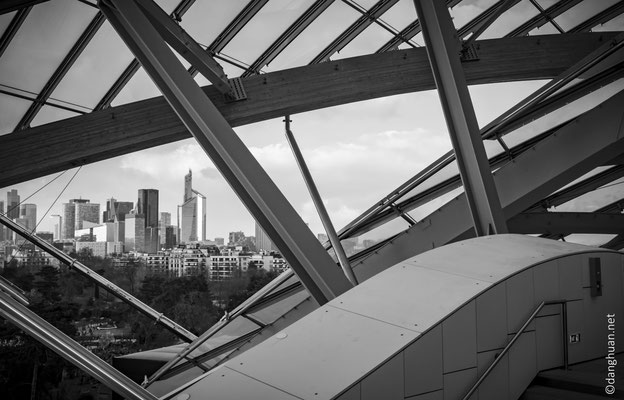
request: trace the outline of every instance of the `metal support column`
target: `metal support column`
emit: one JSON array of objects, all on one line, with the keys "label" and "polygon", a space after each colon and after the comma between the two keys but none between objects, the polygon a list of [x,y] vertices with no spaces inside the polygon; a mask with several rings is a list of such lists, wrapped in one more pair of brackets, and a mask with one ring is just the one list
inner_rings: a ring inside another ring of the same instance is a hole
[{"label": "metal support column", "polygon": [[182,121],[217,167],[256,220],[276,245],[309,292],[319,304],[323,304],[346,291],[352,286],[277,187],[240,139],[161,38],[135,1],[101,0],[98,4],[118,33],[138,59]]},{"label": "metal support column", "polygon": [[285,128],[286,136],[305,182],[316,208],[324,228],[337,257],[341,267],[345,275],[354,286],[359,284],[352,270],[347,256],[343,248],[316,186],[292,132],[290,128],[290,119],[288,115],[285,118]]},{"label": "metal support column", "polygon": [[505,233],[507,230],[499,199],[489,167],[487,156],[479,133],[479,129],[460,60],[460,45],[447,8],[444,2],[433,0],[415,0],[416,7],[431,66],[455,153],[462,181],[477,236],[493,233]]},{"label": "metal support column", "polygon": [[59,355],[125,398],[135,400],[158,400],[158,398],[137,384],[132,380],[79,344],[3,291],[0,291],[0,315],[8,321],[14,324],[38,341]]},{"label": "metal support column", "polygon": [[145,315],[153,319],[158,323],[169,330],[177,336],[186,341],[191,342],[196,339],[196,336],[172,320],[147,305],[78,261],[72,258],[46,241],[33,234],[28,230],[19,225],[3,214],[0,214],[0,223],[28,240],[71,268],[75,270],[85,277],[99,285],[121,300],[125,302]]}]

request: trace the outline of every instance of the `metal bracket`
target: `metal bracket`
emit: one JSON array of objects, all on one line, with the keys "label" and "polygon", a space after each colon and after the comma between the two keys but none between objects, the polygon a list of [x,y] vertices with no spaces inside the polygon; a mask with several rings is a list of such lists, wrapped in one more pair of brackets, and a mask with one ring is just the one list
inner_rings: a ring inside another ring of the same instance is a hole
[{"label": "metal bracket", "polygon": [[229,78],[228,82],[232,92],[226,95],[227,100],[232,102],[235,101],[239,101],[247,99],[247,95],[241,78],[238,77],[234,78]]},{"label": "metal bracket", "polygon": [[460,59],[463,62],[473,61],[477,61],[480,59],[478,53],[478,45],[471,43],[472,44],[464,45],[462,47]]}]

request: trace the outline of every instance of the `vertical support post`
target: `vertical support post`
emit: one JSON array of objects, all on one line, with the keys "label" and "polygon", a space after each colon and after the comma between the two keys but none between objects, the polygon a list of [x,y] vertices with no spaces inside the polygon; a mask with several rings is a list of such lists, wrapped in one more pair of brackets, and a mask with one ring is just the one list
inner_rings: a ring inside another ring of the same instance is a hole
[{"label": "vertical support post", "polygon": [[220,171],[255,219],[270,237],[313,298],[321,305],[350,289],[351,285],[303,221],[227,122],[214,106],[166,44],[135,2],[126,0],[100,0],[98,4],[117,32],[135,55],[179,117]]},{"label": "vertical support post", "polygon": [[461,46],[444,1],[434,0],[414,0],[430,62],[454,150],[477,236],[481,236],[493,233],[507,233],[506,224],[483,144],[460,60]]},{"label": "vertical support post", "polygon": [[320,194],[316,186],[293,134],[290,128],[290,119],[287,114],[285,117],[285,126],[286,136],[303,177],[306,185],[314,203],[322,223],[337,257],[341,267],[345,275],[352,284],[355,286],[359,283],[353,272],[348,259],[321,198]]},{"label": "vertical support post", "polygon": [[137,384],[129,378],[79,344],[29,309],[12,298],[6,293],[0,290],[0,315],[7,320],[62,357],[124,397],[133,400],[158,400],[158,398]]}]

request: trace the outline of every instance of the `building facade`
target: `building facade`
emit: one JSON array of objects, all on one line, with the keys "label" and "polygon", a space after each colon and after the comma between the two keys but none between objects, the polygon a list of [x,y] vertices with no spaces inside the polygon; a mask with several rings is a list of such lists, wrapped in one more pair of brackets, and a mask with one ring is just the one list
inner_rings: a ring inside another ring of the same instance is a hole
[{"label": "building facade", "polygon": [[179,206],[179,213],[178,218],[180,230],[178,239],[179,243],[188,243],[206,240],[206,197],[197,191],[192,189],[192,173],[189,169],[189,174],[185,176],[184,200],[183,204]]}]

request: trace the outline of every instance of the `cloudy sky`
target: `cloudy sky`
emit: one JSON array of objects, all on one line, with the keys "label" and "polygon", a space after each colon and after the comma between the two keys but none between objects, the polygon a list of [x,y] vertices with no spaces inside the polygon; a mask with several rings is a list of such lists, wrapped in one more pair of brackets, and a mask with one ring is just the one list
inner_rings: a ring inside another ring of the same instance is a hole
[{"label": "cloudy sky", "polygon": [[[428,91],[345,105],[292,116],[292,129],[336,227],[340,228],[386,194],[451,148],[436,91]],[[160,211],[170,212],[175,223],[176,205],[182,202],[184,176],[190,168],[193,172],[195,189],[207,196],[207,238],[226,237],[229,231],[242,230],[248,235],[254,235],[254,223],[248,212],[195,141],[191,139],[84,166],[54,204],[55,199],[77,170],[70,170],[27,201],[38,204],[39,219],[50,206],[48,217],[42,219],[38,230],[53,231],[54,221],[49,215],[61,213],[61,203],[80,197],[99,203],[104,210],[106,198],[137,202],[137,189],[152,188],[160,191]],[[10,48],[0,60],[0,84],[10,85],[37,92],[51,73],[30,65],[36,55],[53,66],[58,53],[36,54],[43,34],[55,29],[68,38],[69,45],[95,12],[88,7],[71,0],[55,1],[35,8],[24,25],[27,32],[16,38],[15,49]],[[316,234],[323,230],[284,135],[284,126],[281,118],[234,129]],[[52,97],[92,107],[132,57],[106,24],[91,47],[87,49]],[[484,125],[544,83],[536,81],[470,87],[480,126]],[[159,92],[141,70],[112,105],[155,96]],[[12,97],[0,95],[0,109],[5,117],[0,122],[1,133],[9,132],[27,107]],[[311,2],[273,1],[263,15],[261,23],[282,20],[286,11],[293,20],[301,8]],[[486,0],[477,0],[454,10],[455,23],[461,25],[493,2]],[[223,51],[238,59],[250,52],[251,61],[262,48],[247,37],[245,41],[237,41]],[[6,199],[6,191],[16,188],[23,199],[53,179],[56,174],[0,190],[0,198]],[[513,18],[531,16],[534,12],[526,3],[498,22],[486,36],[495,36]],[[413,2],[400,1],[401,8],[392,19],[399,29],[413,19]],[[45,106],[34,125],[68,117],[71,113]],[[367,53],[375,37],[366,38],[345,49],[339,57]],[[306,58],[306,41],[314,38],[304,36],[288,57],[293,60]],[[196,37],[202,32],[193,22],[201,12],[191,12],[186,20],[188,31]],[[539,121],[524,130],[532,133],[547,125],[548,121]],[[34,29],[39,24],[51,24],[50,12],[61,20],[52,27]],[[72,16],[85,23],[69,28],[65,26]],[[207,8],[207,2],[198,0],[196,7],[200,11]],[[5,28],[7,17],[0,20],[0,32]],[[230,66],[225,68],[230,76],[238,75]],[[204,33],[206,43],[216,33]],[[235,7],[228,6],[227,13],[236,13]],[[263,45],[271,41],[270,37],[260,39]],[[101,70],[101,81],[92,77]],[[270,70],[281,66],[279,58]],[[214,3],[220,7],[227,3],[220,1]],[[602,93],[606,99],[613,90]],[[25,79],[27,74],[38,79]],[[228,4],[244,4],[239,1]]]}]

